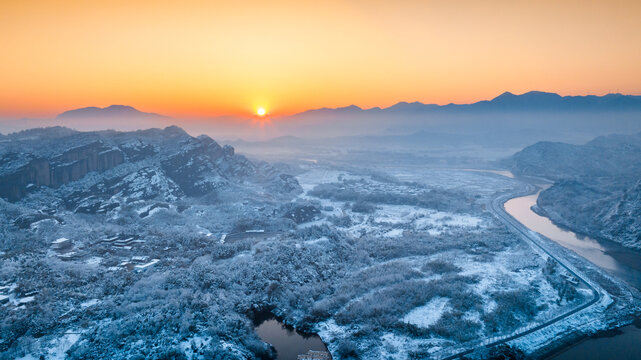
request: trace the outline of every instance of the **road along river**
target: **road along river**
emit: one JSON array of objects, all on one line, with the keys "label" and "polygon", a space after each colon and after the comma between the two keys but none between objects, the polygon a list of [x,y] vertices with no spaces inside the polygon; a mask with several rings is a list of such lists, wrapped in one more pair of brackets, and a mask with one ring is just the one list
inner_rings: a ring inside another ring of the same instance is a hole
[{"label": "road along river", "polygon": [[[605,245],[588,238],[582,238],[571,232],[560,229],[548,219],[535,213],[531,208],[536,202],[539,192],[527,195],[514,197],[514,194],[501,195],[488,204],[489,210],[526,241],[531,243],[556,261],[569,272],[579,279],[582,284],[592,292],[592,298],[585,303],[545,322],[528,327],[514,334],[486,342],[483,346],[490,348],[520,338],[551,326],[602,301],[602,294],[561,258],[550,252],[538,236],[529,230],[537,232],[582,256],[596,265],[626,281],[637,288],[641,287],[641,257],[614,245]],[[641,347],[635,344],[641,343],[641,329],[631,325],[598,336],[589,338],[563,349],[547,358],[552,360],[586,359],[641,359]],[[310,349],[327,351],[319,337],[312,334],[302,335],[291,329],[287,329],[275,319],[269,318],[258,322],[256,330],[260,338],[269,343],[273,344],[278,352],[278,359],[289,359]],[[476,349],[472,348],[442,358],[442,360],[457,359],[471,353]],[[289,352],[294,345],[303,347]],[[497,173],[501,175],[511,177],[505,173]]]},{"label": "road along river", "polygon": [[582,256],[591,262],[626,282],[637,289],[641,289],[641,254],[633,252],[617,244],[610,242],[602,242],[586,237],[581,237],[571,231],[562,229],[557,226],[549,219],[535,213],[530,207],[535,206],[540,191],[535,194],[511,199],[505,203],[505,210],[513,217],[528,228],[545,236]]},{"label": "road along river", "polygon": [[[505,202],[504,207],[505,211],[526,227],[541,234],[584,257],[591,262],[638,289],[641,289],[641,255],[630,251],[617,244],[601,242],[587,237],[581,237],[570,231],[559,228],[548,219],[535,213],[531,208],[535,205],[540,191],[535,194],[514,198]],[[597,336],[588,338],[553,355],[549,359],[558,360],[583,359],[587,360],[606,359],[641,359],[641,331],[641,327],[630,325]]]},{"label": "road along river", "polygon": [[[510,228],[522,237],[523,240],[529,242],[556,262],[574,277],[592,293],[592,298],[587,302],[554,317],[542,323],[527,327],[511,335],[487,342],[484,346],[490,348],[507,343],[551,326],[573,315],[598,303],[602,300],[602,293],[578,273],[574,271],[572,266],[565,263],[565,261],[549,251],[545,246],[541,244],[538,236],[534,234],[523,224],[518,221],[505,210],[504,204],[512,198],[515,194],[504,194],[495,198],[488,204],[489,210],[493,213]],[[476,349],[473,348],[442,358],[442,360],[451,360],[461,358],[472,353]]]}]

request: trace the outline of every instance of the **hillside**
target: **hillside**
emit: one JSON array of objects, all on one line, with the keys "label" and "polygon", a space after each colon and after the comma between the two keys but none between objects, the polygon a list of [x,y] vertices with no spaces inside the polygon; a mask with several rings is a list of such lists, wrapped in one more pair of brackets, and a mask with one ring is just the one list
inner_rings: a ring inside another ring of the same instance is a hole
[{"label": "hillside", "polygon": [[516,174],[546,178],[555,181],[554,185],[541,193],[537,201],[538,210],[544,213],[557,223],[583,234],[620,243],[628,247],[641,250],[641,224],[638,217],[641,212],[641,133],[632,135],[615,135],[599,137],[583,145],[543,142],[532,145],[515,154],[512,158],[512,171]]},{"label": "hillside", "polygon": [[[214,191],[223,192],[229,188],[235,188],[247,182],[273,187],[278,191],[280,184],[291,190],[296,187],[293,180],[278,175],[274,169],[265,164],[254,164],[241,155],[236,155],[232,146],[221,146],[208,136],[192,137],[176,126],[163,129],[154,129],[132,132],[78,132],[63,128],[38,129],[11,134],[0,146],[0,197],[15,202],[31,194],[35,198],[40,193],[54,191],[54,195],[64,198],[67,206],[74,208],[80,206],[87,212],[90,207],[94,212],[107,206],[106,202],[117,208],[118,202],[112,199],[117,194],[130,193],[136,200],[157,198],[165,200],[184,196],[202,196]],[[124,202],[131,202],[133,198],[125,197]]]}]

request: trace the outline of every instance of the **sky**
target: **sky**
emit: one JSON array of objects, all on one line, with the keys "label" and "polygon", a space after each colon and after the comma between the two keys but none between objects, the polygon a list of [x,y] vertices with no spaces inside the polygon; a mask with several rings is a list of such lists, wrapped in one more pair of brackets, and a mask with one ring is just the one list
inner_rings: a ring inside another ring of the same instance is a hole
[{"label": "sky", "polygon": [[272,116],[291,114],[313,108],[355,105],[365,108],[377,106],[386,107],[400,101],[420,101],[426,103],[466,103],[492,98],[505,91],[521,93],[536,89],[568,95],[620,93],[641,94],[641,1],[373,1],[144,1],[16,1],[0,0],[0,118],[49,117],[73,108],[125,104],[146,111],[182,118],[204,118],[222,115],[251,115],[261,106]]}]

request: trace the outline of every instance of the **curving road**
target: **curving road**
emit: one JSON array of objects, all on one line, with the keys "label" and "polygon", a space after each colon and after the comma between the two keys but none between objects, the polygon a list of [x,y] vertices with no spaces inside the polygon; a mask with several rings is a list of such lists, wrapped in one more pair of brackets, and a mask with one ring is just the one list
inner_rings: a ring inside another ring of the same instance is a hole
[{"label": "curving road", "polygon": [[[535,326],[493,342],[483,345],[485,347],[490,348],[510,341],[542,329],[558,322],[572,315],[593,305],[601,300],[602,295],[593,285],[576,272],[561,259],[548,250],[528,228],[505,211],[504,206],[505,202],[513,198],[535,194],[536,189],[525,193],[507,194],[501,195],[491,201],[489,205],[489,210],[510,228],[521,236],[524,240],[529,242],[541,250],[554,260],[587,287],[589,288],[593,296],[591,300],[556,317]],[[469,354],[476,350],[479,346],[463,351],[459,353],[442,358],[442,360],[447,360],[456,359]]]}]

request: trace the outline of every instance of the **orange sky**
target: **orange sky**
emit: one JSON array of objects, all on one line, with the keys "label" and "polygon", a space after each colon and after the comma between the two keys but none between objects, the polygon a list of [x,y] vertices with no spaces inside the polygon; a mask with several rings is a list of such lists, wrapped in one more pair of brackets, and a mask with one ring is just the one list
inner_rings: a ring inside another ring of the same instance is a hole
[{"label": "orange sky", "polygon": [[420,101],[429,103],[468,102],[491,98],[506,90],[519,93],[531,90],[552,91],[567,94],[641,93],[641,1],[370,1],[159,1],[18,1],[0,0],[0,117],[47,117],[72,108],[121,104],[178,117],[196,117],[226,114],[248,115],[262,105],[273,115],[294,113],[311,108],[356,105],[363,107],[388,106],[399,101]]}]

